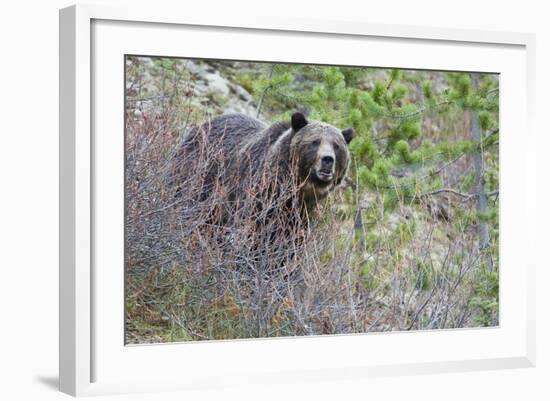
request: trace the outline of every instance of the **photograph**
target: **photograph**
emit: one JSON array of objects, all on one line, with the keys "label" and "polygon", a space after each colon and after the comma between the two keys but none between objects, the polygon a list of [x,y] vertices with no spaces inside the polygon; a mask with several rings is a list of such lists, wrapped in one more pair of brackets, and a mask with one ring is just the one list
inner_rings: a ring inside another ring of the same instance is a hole
[{"label": "photograph", "polygon": [[204,59],[125,54],[124,59],[124,275],[125,345],[213,340],[226,340],[499,327],[499,73],[400,69],[379,66],[327,65],[238,60]]}]

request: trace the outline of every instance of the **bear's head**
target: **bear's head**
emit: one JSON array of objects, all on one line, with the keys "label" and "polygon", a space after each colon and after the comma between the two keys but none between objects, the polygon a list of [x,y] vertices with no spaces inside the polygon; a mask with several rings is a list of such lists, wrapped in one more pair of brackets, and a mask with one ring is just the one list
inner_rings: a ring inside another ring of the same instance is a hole
[{"label": "bear's head", "polygon": [[297,169],[299,181],[304,184],[305,198],[313,197],[319,199],[327,195],[329,191],[340,184],[346,175],[350,161],[348,146],[354,135],[353,128],[340,130],[331,125],[316,121],[309,122],[302,113],[297,112],[292,115],[291,126],[293,133],[290,145],[293,161]]}]

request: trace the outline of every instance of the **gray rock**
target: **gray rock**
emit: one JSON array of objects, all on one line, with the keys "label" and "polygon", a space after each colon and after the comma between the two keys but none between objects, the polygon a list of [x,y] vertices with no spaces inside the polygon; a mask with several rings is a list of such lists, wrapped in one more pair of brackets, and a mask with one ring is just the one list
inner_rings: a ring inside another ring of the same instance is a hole
[{"label": "gray rock", "polygon": [[186,60],[181,63],[183,63],[183,67],[187,69],[192,74],[202,79],[204,79],[204,78],[208,73],[204,67],[200,64],[191,60]]},{"label": "gray rock", "polygon": [[208,86],[210,90],[219,94],[223,96],[229,96],[230,90],[227,80],[220,76],[218,72],[215,73],[209,73],[205,76]]},{"label": "gray rock", "polygon": [[217,73],[217,70],[215,66],[208,64],[205,67],[207,72],[212,73]]},{"label": "gray rock", "polygon": [[195,97],[201,97],[205,96],[208,92],[208,85],[203,81],[196,81],[193,89],[193,93]]},{"label": "gray rock", "polygon": [[248,102],[252,100],[252,97],[248,91],[241,86],[239,85],[234,85],[234,88],[235,92],[239,98],[240,99],[244,101]]},{"label": "gray rock", "polygon": [[238,102],[234,102],[229,104],[224,107],[224,114],[236,113],[240,113],[251,116],[255,116],[255,108],[251,105],[244,103]]}]

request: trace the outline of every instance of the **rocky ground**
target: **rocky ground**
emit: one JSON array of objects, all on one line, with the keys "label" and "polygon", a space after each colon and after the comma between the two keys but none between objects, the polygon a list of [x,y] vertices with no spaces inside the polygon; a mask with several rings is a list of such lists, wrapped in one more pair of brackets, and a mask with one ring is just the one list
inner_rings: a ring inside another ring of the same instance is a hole
[{"label": "rocky ground", "polygon": [[[237,70],[240,74],[248,69],[246,63],[234,62],[223,62],[196,60],[175,60],[171,60],[179,82],[173,87],[181,89],[186,93],[184,97],[177,93],[172,94],[180,100],[185,97],[188,107],[204,109],[211,115],[233,113],[241,113],[260,118],[265,120],[265,116],[257,111],[258,106],[250,92],[237,82]],[[128,101],[135,102],[134,113],[158,112],[158,103],[166,100],[156,96],[149,97],[148,94],[159,94],[159,80],[157,74],[162,74],[162,67],[149,57],[139,57],[139,64],[140,72],[138,81],[127,80]],[[127,59],[127,67],[131,68],[136,59]]]}]

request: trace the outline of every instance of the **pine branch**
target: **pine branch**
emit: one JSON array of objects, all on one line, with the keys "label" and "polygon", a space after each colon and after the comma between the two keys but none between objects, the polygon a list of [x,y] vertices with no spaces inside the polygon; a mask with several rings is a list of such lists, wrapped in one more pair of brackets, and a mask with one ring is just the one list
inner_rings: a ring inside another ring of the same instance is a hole
[{"label": "pine branch", "polygon": [[[445,193],[450,193],[461,197],[467,200],[480,196],[480,194],[473,193],[465,193],[449,188],[444,188],[434,191],[421,194],[420,197],[424,197],[442,194]],[[483,194],[488,197],[497,196],[498,196],[499,192],[498,190]]]},{"label": "pine branch", "polygon": [[420,197],[424,197],[442,194],[445,193],[450,193],[461,197],[467,199],[469,199],[476,196],[476,194],[464,193],[458,191],[450,188],[444,188],[442,189],[436,190],[434,191],[421,194]]},{"label": "pine branch", "polygon": [[[425,106],[420,107],[417,111],[402,115],[400,115],[395,113],[391,113],[384,115],[389,118],[405,120],[411,118],[418,116],[431,109],[431,107],[429,106],[423,105]],[[448,100],[446,100],[435,104],[433,107],[434,109],[445,105],[451,104],[452,102]]]},{"label": "pine branch", "polygon": [[485,141],[490,138],[499,133],[499,127],[498,127],[488,131],[488,132],[484,138],[483,140]]},{"label": "pine branch", "polygon": [[[272,87],[272,85],[268,85],[264,90],[260,99],[256,112],[256,118],[260,118],[261,111],[265,97],[267,93]],[[275,67],[277,64],[273,63],[275,64],[272,64],[268,78],[270,80],[271,80],[274,74]]]}]

